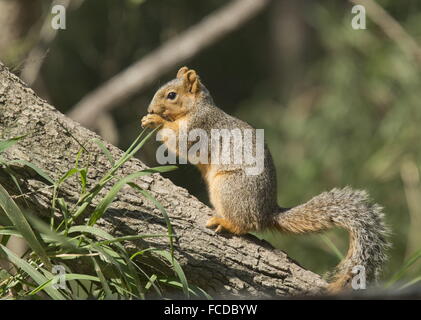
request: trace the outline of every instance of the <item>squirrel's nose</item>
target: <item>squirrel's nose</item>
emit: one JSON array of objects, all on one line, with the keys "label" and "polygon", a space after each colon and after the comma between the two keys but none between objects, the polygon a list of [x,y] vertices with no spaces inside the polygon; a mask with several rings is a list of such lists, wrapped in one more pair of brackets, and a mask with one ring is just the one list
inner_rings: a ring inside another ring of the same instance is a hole
[{"label": "squirrel's nose", "polygon": [[160,106],[156,105],[150,105],[147,110],[148,112],[148,113],[152,114],[156,113],[158,114],[160,113],[162,108]]},{"label": "squirrel's nose", "polygon": [[154,110],[154,108],[150,105],[147,110],[147,112],[151,114],[155,113]]}]

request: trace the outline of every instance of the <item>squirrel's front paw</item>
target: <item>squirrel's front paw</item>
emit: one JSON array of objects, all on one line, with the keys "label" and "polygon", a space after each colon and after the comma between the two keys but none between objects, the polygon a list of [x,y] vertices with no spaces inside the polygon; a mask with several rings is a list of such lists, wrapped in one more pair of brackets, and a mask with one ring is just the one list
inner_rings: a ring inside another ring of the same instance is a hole
[{"label": "squirrel's front paw", "polygon": [[144,128],[154,128],[164,123],[165,120],[160,116],[156,114],[148,114],[142,118],[141,121],[141,126]]}]

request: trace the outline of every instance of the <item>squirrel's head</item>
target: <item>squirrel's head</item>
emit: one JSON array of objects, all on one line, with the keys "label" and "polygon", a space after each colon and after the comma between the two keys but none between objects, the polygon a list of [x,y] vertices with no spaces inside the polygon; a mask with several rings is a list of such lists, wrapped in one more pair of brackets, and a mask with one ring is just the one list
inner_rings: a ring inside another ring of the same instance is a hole
[{"label": "squirrel's head", "polygon": [[181,67],[178,72],[176,79],[171,80],[160,88],[155,94],[148,108],[148,113],[153,113],[158,114],[167,119],[173,121],[184,116],[198,106],[197,102],[204,99],[208,94],[207,90],[200,81],[199,77],[195,71],[186,67]]}]

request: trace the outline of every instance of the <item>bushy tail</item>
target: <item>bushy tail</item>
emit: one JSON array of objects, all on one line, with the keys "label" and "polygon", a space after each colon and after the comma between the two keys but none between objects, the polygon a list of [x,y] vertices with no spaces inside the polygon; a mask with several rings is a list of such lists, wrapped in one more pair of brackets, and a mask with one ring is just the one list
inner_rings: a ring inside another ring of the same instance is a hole
[{"label": "bushy tail", "polygon": [[342,189],[336,189],[320,194],[304,204],[287,210],[282,211],[275,216],[275,227],[283,232],[302,233],[322,231],[334,227],[340,227],[348,230],[350,237],[349,249],[347,255],[336,268],[336,273],[333,280],[328,289],[332,292],[337,291],[347,285],[353,276],[352,270],[354,266],[360,265],[365,268],[367,282],[375,281],[387,259],[386,250],[390,246],[387,239],[389,231],[384,222],[384,215],[380,206],[370,202],[366,192],[354,190],[347,187]]}]

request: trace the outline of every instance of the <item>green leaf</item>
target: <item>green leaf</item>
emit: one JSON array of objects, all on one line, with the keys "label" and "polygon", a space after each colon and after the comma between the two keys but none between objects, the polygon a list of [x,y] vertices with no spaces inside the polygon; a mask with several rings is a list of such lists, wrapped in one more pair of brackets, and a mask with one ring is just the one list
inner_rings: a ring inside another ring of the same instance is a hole
[{"label": "green leaf", "polygon": [[[107,240],[114,240],[115,238],[111,235],[105,231],[97,227],[92,226],[80,225],[78,226],[73,226],[68,230],[68,234],[71,234],[76,232],[85,233],[91,234],[91,235],[103,238]],[[118,243],[116,244],[120,249],[124,250],[124,247],[120,244]]]},{"label": "green leaf", "polygon": [[[98,252],[113,264],[122,275],[125,280],[127,286],[129,289],[134,280],[133,288],[137,288],[137,290],[141,290],[140,281],[133,267],[133,263],[127,255],[124,246],[118,241],[134,239],[152,235],[138,235],[116,238],[99,228],[92,226],[72,226],[68,232],[69,234],[77,232],[87,233],[99,237],[106,239],[106,241],[92,242],[84,247],[90,247],[91,250]],[[106,243],[112,243],[120,250],[120,254],[111,249],[106,246]],[[142,292],[138,293],[142,296]]]},{"label": "green leaf", "polygon": [[[0,244],[4,245],[5,246],[6,246],[10,238],[10,235],[2,235],[4,236],[0,236]],[[1,231],[0,229],[0,233],[1,235]]]},{"label": "green leaf", "polygon": [[[201,294],[208,300],[213,300],[213,298],[201,288],[199,287],[194,286],[190,286],[189,288],[189,292],[194,295],[196,296],[200,296],[198,295]],[[178,288],[182,288],[183,286],[180,282],[172,280],[166,279],[159,279],[160,282],[165,284],[173,286]]]},{"label": "green leaf", "polygon": [[[58,181],[54,183],[54,187],[52,201],[52,209],[53,213],[55,211],[57,198],[59,188],[62,183],[75,174],[79,172],[79,168],[72,168],[66,172]],[[70,219],[65,219],[61,222],[57,228],[57,230],[60,228],[62,224],[66,224],[66,228],[69,221],[73,219],[73,217],[70,217]],[[51,218],[51,226],[53,226],[54,220],[54,216],[52,213]]]},{"label": "green leaf", "polygon": [[393,275],[386,285],[386,287],[388,287],[397,281],[404,276],[404,275],[407,271],[417,260],[421,258],[421,249],[417,251],[406,261],[401,269]]},{"label": "green leaf", "polygon": [[7,216],[2,214],[0,209],[0,226],[3,226],[12,225],[12,223]]},{"label": "green leaf", "polygon": [[[18,268],[22,269],[25,272],[39,285],[42,285],[49,281],[45,276],[38,271],[32,266],[29,263],[15,255],[14,253],[4,246],[0,244],[0,253]],[[45,292],[52,298],[56,300],[65,300],[65,297],[57,290],[50,287],[46,287]]]},{"label": "green leaf", "polygon": [[325,243],[333,252],[337,257],[339,261],[343,261],[341,260],[345,257],[344,256],[337,247],[331,240],[329,237],[323,234],[320,235],[321,238]]},{"label": "green leaf", "polygon": [[73,168],[69,170],[60,178],[56,184],[59,185],[69,178],[80,171],[79,170],[78,168]]},{"label": "green leaf", "polygon": [[100,280],[102,285],[102,289],[104,290],[105,295],[105,299],[109,299],[114,296],[102,271],[99,265],[94,257],[92,257],[92,259],[94,266],[95,272],[97,273],[98,277]]},{"label": "green leaf", "polygon": [[31,248],[40,258],[46,265],[46,266],[51,267],[51,264],[43,246],[36,236],[22,212],[1,184],[0,186],[0,206],[8,217],[15,227],[21,234],[25,239]]},{"label": "green leaf", "polygon": [[188,298],[190,297],[189,290],[189,286],[185,275],[183,270],[182,270],[181,266],[178,262],[173,256],[173,255],[166,251],[160,250],[153,251],[160,255],[169,261],[173,267],[174,270],[182,285],[183,291],[186,297]]},{"label": "green leaf", "polygon": [[108,240],[100,241],[96,242],[97,245],[105,244],[106,245],[118,242],[128,241],[133,240],[147,238],[163,237],[167,237],[167,235],[165,234],[142,234],[140,235],[132,235],[119,237]]},{"label": "green leaf", "polygon": [[80,170],[79,168],[79,172],[81,183],[81,192],[83,195],[86,191],[87,181],[87,169],[85,168],[81,168]]},{"label": "green leaf", "polygon": [[201,293],[207,300],[213,300],[213,297],[211,296],[204,290],[202,288],[193,286],[192,289],[196,291],[197,292]]},{"label": "green leaf", "polygon": [[[15,173],[9,165],[9,164],[4,161],[1,158],[0,160],[0,164],[4,166],[3,169],[4,170],[7,172],[14,183],[19,191],[19,192],[21,195],[24,194],[18,181],[16,177],[15,178]],[[25,200],[27,199],[23,198],[25,202],[27,201]]]},{"label": "green leaf", "polygon": [[141,187],[134,183],[129,183],[130,186],[136,190],[138,190],[141,194],[154,203],[156,207],[160,210],[163,215],[166,222],[168,232],[168,236],[170,241],[170,245],[171,255],[173,255],[174,248],[173,245],[173,240],[174,235],[172,225],[169,218],[168,214],[165,209],[160,202],[155,199],[150,193],[145,190],[144,191]]},{"label": "green leaf", "polygon": [[91,226],[95,224],[97,220],[101,218],[104,213],[107,209],[123,186],[135,179],[136,179],[142,176],[151,174],[159,172],[165,172],[169,171],[174,170],[175,166],[163,166],[165,167],[160,167],[148,169],[133,173],[127,176],[120,179],[108,192],[98,205],[92,214],[89,220],[88,224]]},{"label": "green leaf", "polygon": [[157,279],[157,277],[154,273],[149,279],[148,283],[145,285],[145,289],[148,290],[149,290],[152,285],[154,284]]},{"label": "green leaf", "polygon": [[416,283],[420,282],[421,280],[421,276],[418,276],[400,287],[399,290],[401,290],[413,285]]},{"label": "green leaf", "polygon": [[99,139],[94,139],[93,142],[97,144],[100,148],[104,154],[107,158],[111,165],[112,166],[114,166],[115,162],[114,158],[113,157],[110,152],[105,146]]},{"label": "green leaf", "polygon": [[139,135],[132,144],[126,151],[123,155],[116,163],[109,173],[108,174],[112,175],[115,171],[136,154],[136,153],[145,143],[152,135],[158,128],[153,129],[147,136],[140,141],[141,138],[146,130],[146,127]]},{"label": "green leaf", "polygon": [[0,153],[17,143],[17,142],[26,136],[27,135],[22,135],[24,136],[20,136],[5,140],[0,141]]},{"label": "green leaf", "polygon": [[[159,282],[169,285],[174,287],[183,289],[183,284],[178,281],[173,280],[169,279],[159,279]],[[198,296],[198,293],[193,290],[193,287],[189,287],[188,289],[189,293],[194,294],[192,295]],[[213,299],[212,298],[200,288],[196,288],[201,292],[206,294],[203,295],[209,300]]]},{"label": "green leaf", "polygon": [[148,248],[138,251],[130,256],[130,260],[132,260],[136,257],[140,255],[142,255],[146,252],[157,250],[156,248]]},{"label": "green leaf", "polygon": [[[123,155],[123,157],[128,155],[135,147],[139,142],[141,138],[146,131],[146,128],[144,128],[125,152]],[[122,158],[118,159],[121,160],[121,159]]]},{"label": "green leaf", "polygon": [[121,276],[121,281],[126,287],[128,292],[133,295],[137,297],[132,291],[134,289],[141,290],[139,281],[136,273],[133,273],[133,269],[129,268],[130,264],[130,260],[127,260],[115,251],[108,247],[104,245],[100,246],[92,242],[91,250],[100,253],[103,258],[107,263],[111,263],[117,270]]},{"label": "green leaf", "polygon": [[[12,235],[17,237],[22,238],[21,234],[17,231],[6,227],[0,227],[0,235],[11,236],[13,236]],[[2,243],[2,244],[6,245],[3,243]]]},{"label": "green leaf", "polygon": [[[97,277],[83,274],[76,274],[72,273],[68,274],[67,273],[63,275],[63,277],[65,281],[79,280],[86,280],[91,281],[98,282],[101,280]],[[42,290],[46,290],[46,289],[51,287],[55,290],[52,286],[52,285],[56,283],[56,281],[60,280],[61,275],[57,275],[50,279],[49,279],[44,283],[40,285],[29,293],[29,295],[33,295],[37,293]]]},{"label": "green leaf", "polygon": [[17,163],[17,164],[21,164],[28,167],[32,169],[41,177],[52,184],[54,184],[54,180],[40,168],[33,164],[33,163],[23,160],[13,160],[8,162],[9,166],[10,165]]},{"label": "green leaf", "polygon": [[56,232],[50,229],[49,225],[48,225],[38,218],[29,214],[27,216],[34,228],[56,242],[65,247],[73,249],[77,248],[77,242],[74,240],[72,240],[63,235]]},{"label": "green leaf", "polygon": [[66,202],[64,199],[65,198],[57,198],[56,204],[57,203],[60,210],[63,215],[63,221],[65,225],[65,228],[67,231],[68,227],[68,222],[71,216]]}]

